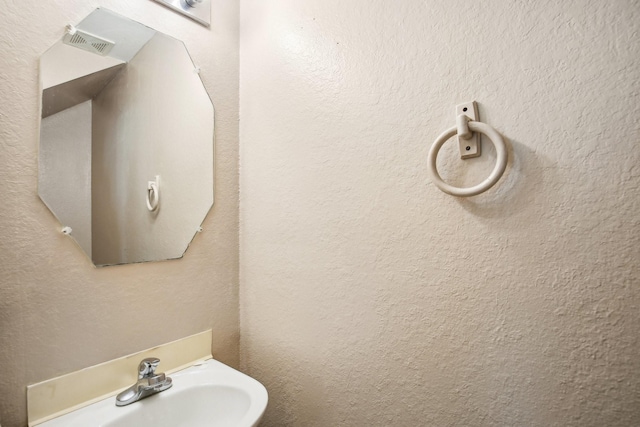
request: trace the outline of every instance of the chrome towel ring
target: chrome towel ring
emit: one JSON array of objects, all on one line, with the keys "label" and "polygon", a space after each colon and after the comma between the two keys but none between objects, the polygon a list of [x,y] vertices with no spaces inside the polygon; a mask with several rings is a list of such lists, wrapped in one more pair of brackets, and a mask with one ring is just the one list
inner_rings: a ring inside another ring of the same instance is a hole
[{"label": "chrome towel ring", "polygon": [[[474,196],[484,192],[496,184],[503,174],[506,168],[507,162],[507,150],[502,136],[492,127],[484,123],[472,120],[464,114],[459,114],[457,120],[457,126],[451,128],[442,133],[435,141],[430,150],[428,156],[428,171],[431,178],[435,185],[441,190],[446,193],[454,196],[465,197]],[[480,183],[472,187],[462,188],[452,186],[444,182],[437,171],[436,161],[439,150],[448,139],[457,134],[460,138],[467,139],[472,135],[472,132],[478,132],[487,136],[492,142],[495,147],[497,157],[496,164],[489,177]]]}]

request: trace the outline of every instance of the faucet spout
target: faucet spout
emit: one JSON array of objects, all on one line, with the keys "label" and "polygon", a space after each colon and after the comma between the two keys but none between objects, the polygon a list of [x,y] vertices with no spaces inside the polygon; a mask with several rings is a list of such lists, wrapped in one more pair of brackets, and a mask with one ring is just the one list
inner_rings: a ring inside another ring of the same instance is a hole
[{"label": "faucet spout", "polygon": [[137,382],[116,396],[116,406],[125,406],[157,393],[164,391],[172,386],[172,380],[163,373],[156,374],[155,370],[159,364],[160,360],[156,358],[148,358],[141,361],[138,368],[138,378]]}]

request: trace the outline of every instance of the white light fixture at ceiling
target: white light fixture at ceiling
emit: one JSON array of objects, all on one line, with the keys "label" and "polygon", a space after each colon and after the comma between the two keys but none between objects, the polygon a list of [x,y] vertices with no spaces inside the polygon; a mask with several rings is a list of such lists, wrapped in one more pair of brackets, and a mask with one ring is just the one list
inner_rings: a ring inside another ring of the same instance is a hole
[{"label": "white light fixture at ceiling", "polygon": [[154,0],[194,20],[199,23],[208,27],[210,26],[211,6],[211,0]]}]

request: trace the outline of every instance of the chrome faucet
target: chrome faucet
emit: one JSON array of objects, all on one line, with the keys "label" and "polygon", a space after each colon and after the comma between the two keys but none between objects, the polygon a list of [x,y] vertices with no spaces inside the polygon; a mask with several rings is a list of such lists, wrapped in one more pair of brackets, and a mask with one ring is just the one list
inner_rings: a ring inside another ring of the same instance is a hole
[{"label": "chrome faucet", "polygon": [[164,391],[172,386],[172,380],[163,373],[156,374],[155,371],[160,361],[158,358],[146,358],[141,361],[138,368],[138,381],[133,385],[116,396],[116,406],[124,406],[133,403],[154,394]]}]

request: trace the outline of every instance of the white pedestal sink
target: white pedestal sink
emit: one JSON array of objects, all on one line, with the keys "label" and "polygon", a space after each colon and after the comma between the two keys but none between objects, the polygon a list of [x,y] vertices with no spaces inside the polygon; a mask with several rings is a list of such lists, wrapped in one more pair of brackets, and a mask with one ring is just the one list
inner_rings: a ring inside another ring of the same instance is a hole
[{"label": "white pedestal sink", "polygon": [[266,389],[257,381],[211,358],[201,364],[170,374],[174,385],[169,389],[124,407],[116,407],[114,397],[109,398],[40,424],[41,427],[231,427],[248,427],[257,426],[267,406],[268,397]]}]

